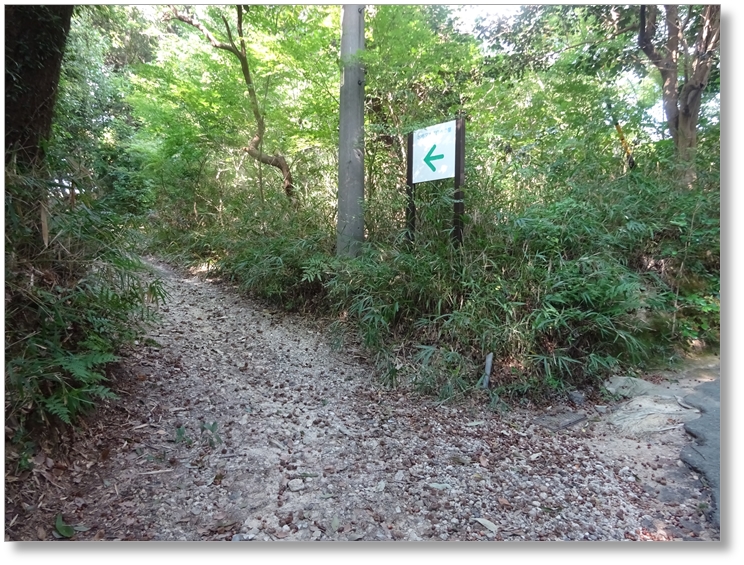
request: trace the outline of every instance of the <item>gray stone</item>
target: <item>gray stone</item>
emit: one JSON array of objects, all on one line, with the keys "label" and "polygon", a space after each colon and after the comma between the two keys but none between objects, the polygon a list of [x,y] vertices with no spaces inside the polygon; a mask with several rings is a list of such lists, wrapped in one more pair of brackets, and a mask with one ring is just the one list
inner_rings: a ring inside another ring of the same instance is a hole
[{"label": "gray stone", "polygon": [[614,376],[604,383],[605,387],[610,394],[616,394],[626,397],[635,397],[645,395],[671,396],[670,392],[662,387],[639,378],[631,377]]},{"label": "gray stone", "polygon": [[569,399],[573,402],[577,404],[583,404],[585,401],[585,395],[582,393],[578,391],[572,391],[568,393],[568,395]]},{"label": "gray stone", "polygon": [[290,491],[295,492],[302,490],[305,486],[303,480],[299,478],[295,478],[297,479],[293,479],[288,482],[288,487]]},{"label": "gray stone", "polygon": [[712,520],[716,526],[720,526],[720,380],[714,380],[695,387],[695,393],[685,396],[684,402],[701,410],[700,418],[685,423],[685,430],[697,439],[696,444],[687,446],[682,450],[680,457],[687,465],[704,476],[711,488],[714,505]]},{"label": "gray stone", "polygon": [[563,413],[565,414],[552,415],[548,415],[541,417],[535,419],[535,423],[548,428],[555,432],[569,427],[585,420],[586,420],[586,415],[582,413]]}]

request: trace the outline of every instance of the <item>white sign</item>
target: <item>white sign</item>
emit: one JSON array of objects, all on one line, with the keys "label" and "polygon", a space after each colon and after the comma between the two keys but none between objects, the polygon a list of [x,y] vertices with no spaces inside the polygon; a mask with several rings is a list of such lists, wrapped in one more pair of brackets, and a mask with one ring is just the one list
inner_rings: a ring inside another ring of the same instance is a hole
[{"label": "white sign", "polygon": [[435,180],[455,177],[456,120],[439,124],[413,132],[413,149],[412,180],[413,184]]}]

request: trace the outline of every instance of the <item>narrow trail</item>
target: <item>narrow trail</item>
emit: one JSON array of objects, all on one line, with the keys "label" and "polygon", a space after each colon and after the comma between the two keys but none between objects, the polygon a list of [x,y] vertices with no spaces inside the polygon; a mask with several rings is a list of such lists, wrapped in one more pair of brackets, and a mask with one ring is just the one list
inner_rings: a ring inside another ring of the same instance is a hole
[{"label": "narrow trail", "polygon": [[67,524],[80,526],[75,540],[673,540],[718,540],[719,533],[705,518],[711,495],[696,475],[679,463],[679,450],[690,440],[679,425],[653,438],[612,437],[608,425],[595,413],[579,424],[555,431],[535,421],[551,414],[514,410],[501,414],[492,412],[481,398],[444,406],[405,391],[384,391],[377,386],[371,368],[357,352],[331,350],[322,324],[265,309],[222,283],[176,273],[165,265],[153,263],[171,295],[147,344],[126,355],[114,384],[121,400],[107,402],[64,458],[39,457],[27,490],[19,489],[6,506],[6,540],[53,539],[54,516],[61,512]]}]

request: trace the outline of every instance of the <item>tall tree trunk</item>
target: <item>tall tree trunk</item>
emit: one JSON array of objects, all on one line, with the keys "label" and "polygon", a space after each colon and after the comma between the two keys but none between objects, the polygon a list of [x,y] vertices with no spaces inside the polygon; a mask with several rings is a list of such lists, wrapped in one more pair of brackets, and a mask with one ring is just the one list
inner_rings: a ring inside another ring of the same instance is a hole
[{"label": "tall tree trunk", "polygon": [[17,163],[32,166],[40,165],[44,157],[43,142],[49,137],[66,41],[74,6],[50,5],[46,6],[30,5],[5,5],[5,155],[6,165],[13,156]]},{"label": "tall tree trunk", "polygon": [[[665,5],[666,40],[661,50],[652,43],[656,33],[659,10],[656,6],[641,6],[638,45],[661,73],[663,105],[668,126],[679,161],[683,169],[682,178],[684,184],[691,187],[696,177],[694,160],[697,143],[697,127],[700,113],[702,92],[707,85],[713,62],[713,55],[720,42],[720,5],[704,5],[691,55],[686,37],[686,28],[692,19],[689,10],[684,22],[680,23],[679,7],[675,5]],[[679,78],[682,72],[684,82],[680,91]]]},{"label": "tall tree trunk", "polygon": [[242,72],[248,91],[250,104],[256,123],[257,130],[251,142],[244,150],[249,155],[261,163],[276,167],[282,174],[285,193],[290,200],[294,200],[295,194],[291,171],[284,156],[277,151],[273,155],[264,153],[262,149],[265,132],[265,121],[260,109],[248,61],[245,41],[243,34],[243,5],[236,5],[238,41],[239,47],[235,43],[230,26],[226,18],[222,17],[228,39],[228,43],[221,42],[211,33],[207,27],[194,16],[181,13],[171,5],[171,11],[174,18],[200,30],[213,47],[230,52],[239,60]]},{"label": "tall tree trunk", "polygon": [[44,143],[50,135],[64,51],[74,6],[6,5],[5,10],[5,155],[6,171],[11,175],[28,175],[25,180],[8,182],[5,193],[6,225],[9,212],[15,214],[14,227],[7,235],[6,260],[9,252],[25,258],[36,257],[47,246],[49,238],[47,198],[47,184],[43,178],[34,178],[33,174],[43,167],[45,158]]},{"label": "tall tree trunk", "polygon": [[354,5],[343,5],[342,12],[341,59],[343,64],[340,98],[339,162],[337,236],[337,255],[356,257],[364,240],[364,75],[360,61],[354,57],[364,48],[364,6]]}]

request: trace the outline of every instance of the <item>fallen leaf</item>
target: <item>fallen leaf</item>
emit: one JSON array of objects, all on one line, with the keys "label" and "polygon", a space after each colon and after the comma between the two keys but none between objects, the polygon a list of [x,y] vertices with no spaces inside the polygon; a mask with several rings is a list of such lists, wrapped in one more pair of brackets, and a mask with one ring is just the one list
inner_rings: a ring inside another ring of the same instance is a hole
[{"label": "fallen leaf", "polygon": [[37,529],[37,536],[39,540],[45,540],[47,537],[46,531],[40,525]]},{"label": "fallen leaf", "polygon": [[61,535],[67,538],[69,538],[73,536],[75,532],[74,528],[64,523],[61,513],[57,515],[55,525],[56,531]]},{"label": "fallen leaf", "polygon": [[500,505],[505,506],[511,506],[511,505],[508,500],[507,500],[504,498],[498,498],[498,501]]},{"label": "fallen leaf", "polygon": [[340,524],[340,519],[339,521],[338,517],[334,516],[331,523],[331,531],[334,532],[338,529]]},{"label": "fallen leaf", "polygon": [[489,463],[487,458],[485,456],[481,456],[479,461],[481,466],[483,467],[487,467]]},{"label": "fallen leaf", "polygon": [[492,522],[484,518],[474,518],[474,520],[478,522],[492,532],[495,533],[498,531],[498,527]]}]

